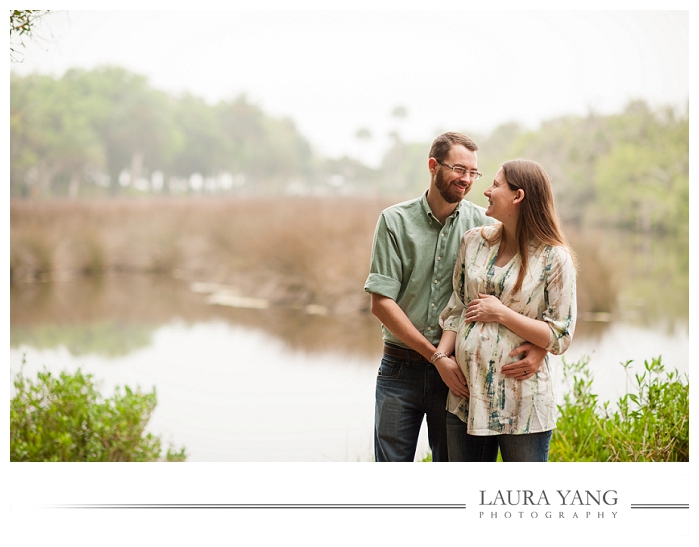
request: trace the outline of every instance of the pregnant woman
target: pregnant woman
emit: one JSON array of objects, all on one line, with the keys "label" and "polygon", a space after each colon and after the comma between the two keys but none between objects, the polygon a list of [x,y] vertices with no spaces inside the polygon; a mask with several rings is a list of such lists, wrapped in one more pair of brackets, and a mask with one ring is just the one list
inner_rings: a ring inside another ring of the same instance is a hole
[{"label": "pregnant woman", "polygon": [[470,396],[462,398],[449,391],[447,402],[448,453],[450,461],[497,461],[498,449],[504,461],[547,461],[550,438],[556,422],[557,410],[548,357],[537,370],[519,364],[508,353],[526,340],[557,355],[563,353],[571,342],[576,320],[576,266],[559,225],[548,175],[538,163],[527,160],[512,160],[503,164],[485,194],[490,204],[485,214],[499,221],[496,225],[469,230],[463,235],[453,277],[454,292],[440,319],[444,332],[437,350],[446,356],[453,353],[467,381]]}]

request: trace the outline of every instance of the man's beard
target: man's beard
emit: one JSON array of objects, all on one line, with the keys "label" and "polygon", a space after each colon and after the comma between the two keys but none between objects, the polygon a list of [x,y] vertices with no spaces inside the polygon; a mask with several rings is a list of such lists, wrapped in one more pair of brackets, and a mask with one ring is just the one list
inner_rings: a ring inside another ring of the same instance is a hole
[{"label": "man's beard", "polygon": [[435,184],[443,199],[448,203],[458,203],[464,198],[469,189],[468,187],[463,194],[453,187],[449,181],[447,181],[443,175],[443,170],[440,169],[436,175]]}]

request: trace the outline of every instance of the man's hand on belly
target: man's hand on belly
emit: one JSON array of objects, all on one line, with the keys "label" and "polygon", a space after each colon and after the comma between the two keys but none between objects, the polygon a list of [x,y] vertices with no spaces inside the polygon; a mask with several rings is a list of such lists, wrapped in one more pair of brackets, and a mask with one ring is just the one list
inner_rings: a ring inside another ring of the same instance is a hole
[{"label": "man's hand on belly", "polygon": [[503,366],[501,372],[504,376],[521,380],[525,380],[532,377],[540,369],[544,362],[544,359],[547,354],[547,350],[527,342],[519,346],[510,352],[510,356],[523,354],[525,356],[520,360]]}]

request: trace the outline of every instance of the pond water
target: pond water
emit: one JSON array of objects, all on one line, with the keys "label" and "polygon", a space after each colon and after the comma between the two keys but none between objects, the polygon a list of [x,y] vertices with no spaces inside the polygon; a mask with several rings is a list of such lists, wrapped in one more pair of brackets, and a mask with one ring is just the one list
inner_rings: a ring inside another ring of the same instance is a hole
[{"label": "pond water", "polygon": [[[23,369],[29,377],[44,367],[52,371],[80,369],[95,376],[105,394],[111,394],[118,384],[157,390],[158,404],[148,428],[167,443],[186,447],[189,461],[372,461],[374,383],[381,352],[380,327],[372,316],[317,316],[296,310],[244,309],[208,304],[205,295],[192,291],[189,283],[161,278],[133,276],[44,284],[11,286],[11,374]],[[627,377],[619,363],[633,358],[637,371],[644,361],[662,354],[666,368],[688,373],[688,323],[664,316],[654,323],[627,317],[614,322],[580,320],[574,340],[565,357],[570,361],[589,355],[597,392],[602,400],[615,400],[627,390]],[[418,460],[428,452],[424,429],[418,447]]]},{"label": "pond water", "polygon": [[[88,326],[45,324],[12,327],[11,372],[17,372],[25,358],[24,372],[29,375],[45,366],[52,371],[83,369],[100,381],[104,393],[111,393],[117,384],[157,389],[158,401],[149,429],[176,446],[185,445],[190,461],[371,461],[374,385],[381,345],[378,324],[373,318],[332,319],[307,316],[299,312],[274,313],[258,310],[212,310],[211,317],[191,320],[179,316],[161,323],[129,323],[118,317],[104,317]],[[686,372],[688,363],[688,333],[682,326],[652,329],[625,324],[601,325],[581,322],[579,331],[568,352],[567,360],[590,355],[596,391],[604,399],[614,399],[625,392],[627,379],[619,362],[634,358],[638,363],[661,354],[667,366]],[[355,345],[356,330],[363,331],[367,342]],[[418,457],[427,453],[424,433],[421,437]],[[172,285],[171,290],[188,292],[187,286]],[[118,288],[104,287],[105,295]],[[80,290],[80,283],[73,283],[72,290]]]}]

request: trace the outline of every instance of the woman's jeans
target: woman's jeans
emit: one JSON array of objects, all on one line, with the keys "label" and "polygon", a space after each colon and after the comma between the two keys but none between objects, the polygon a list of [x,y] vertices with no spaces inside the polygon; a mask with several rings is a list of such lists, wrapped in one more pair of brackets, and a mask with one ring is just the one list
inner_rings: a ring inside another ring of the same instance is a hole
[{"label": "woman's jeans", "polygon": [[496,462],[499,449],[504,462],[548,462],[548,453],[552,430],[536,433],[513,435],[509,434],[486,436],[476,436],[467,434],[467,425],[457,416],[449,412],[447,416],[447,428],[449,461],[470,462]]},{"label": "woman's jeans", "polygon": [[376,391],[374,449],[376,461],[410,462],[414,460],[420,430],[425,414],[427,419],[428,437],[433,462],[448,461],[446,431],[446,402],[448,391],[435,366],[423,360],[395,357],[384,354],[377,376]]}]

